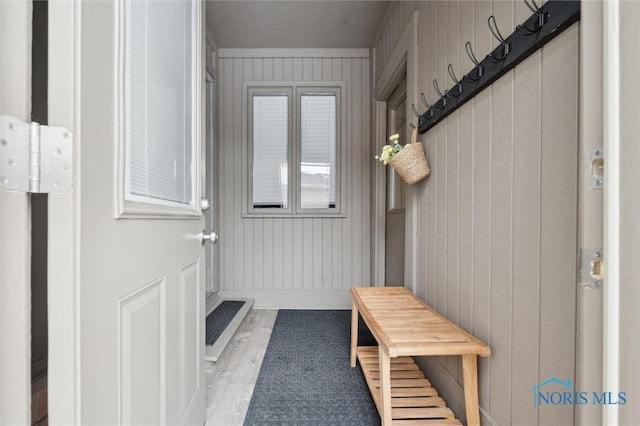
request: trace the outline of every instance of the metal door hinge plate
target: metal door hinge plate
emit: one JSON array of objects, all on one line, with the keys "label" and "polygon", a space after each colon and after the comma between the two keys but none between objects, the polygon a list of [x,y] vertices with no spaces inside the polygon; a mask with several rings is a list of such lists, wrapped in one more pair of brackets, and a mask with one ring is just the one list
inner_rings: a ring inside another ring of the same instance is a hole
[{"label": "metal door hinge plate", "polygon": [[589,152],[589,189],[602,189],[604,182],[604,161],[603,148],[599,147],[594,149]]},{"label": "metal door hinge plate", "polygon": [[63,193],[68,191],[72,188],[73,154],[72,134],[67,128],[44,126],[34,122],[28,123],[12,117],[0,115],[0,187],[7,190],[34,193]]},{"label": "metal door hinge plate", "polygon": [[603,283],[604,273],[604,258],[602,249],[594,249],[584,248],[580,250],[580,263],[579,278],[581,286],[596,289],[601,289]]}]

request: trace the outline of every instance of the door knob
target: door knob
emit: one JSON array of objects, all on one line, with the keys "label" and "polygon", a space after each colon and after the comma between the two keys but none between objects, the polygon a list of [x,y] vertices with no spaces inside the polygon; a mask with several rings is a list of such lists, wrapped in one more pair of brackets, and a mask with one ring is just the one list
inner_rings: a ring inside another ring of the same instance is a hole
[{"label": "door knob", "polygon": [[217,232],[215,230],[208,233],[203,230],[201,234],[201,241],[203,245],[204,245],[206,241],[208,241],[212,244],[214,244],[218,242],[219,236]]}]

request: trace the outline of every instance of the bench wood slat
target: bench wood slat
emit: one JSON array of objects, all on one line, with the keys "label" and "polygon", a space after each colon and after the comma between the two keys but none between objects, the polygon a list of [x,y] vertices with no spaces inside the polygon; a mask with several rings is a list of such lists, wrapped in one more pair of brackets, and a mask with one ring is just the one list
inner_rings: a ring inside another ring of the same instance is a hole
[{"label": "bench wood slat", "polygon": [[422,407],[445,407],[446,405],[445,401],[439,397],[432,396],[430,397],[392,397],[392,407],[397,408]]},{"label": "bench wood slat", "polygon": [[462,424],[459,420],[455,419],[431,419],[425,420],[412,419],[408,420],[393,420],[392,423],[393,426],[443,426],[458,425],[462,426]]},{"label": "bench wood slat", "polygon": [[455,418],[453,412],[447,407],[422,407],[418,408],[392,408],[392,419],[426,419]]}]

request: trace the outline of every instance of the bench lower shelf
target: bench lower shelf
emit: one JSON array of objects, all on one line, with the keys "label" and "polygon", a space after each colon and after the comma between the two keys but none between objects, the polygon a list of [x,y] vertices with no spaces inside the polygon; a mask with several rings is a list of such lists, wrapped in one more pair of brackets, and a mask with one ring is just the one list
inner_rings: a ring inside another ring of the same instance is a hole
[{"label": "bench lower shelf", "polygon": [[[461,425],[460,421],[455,418],[454,414],[446,405],[445,401],[440,397],[411,357],[391,358],[391,400],[393,425]],[[378,347],[369,347],[359,346],[356,353],[379,414],[381,409],[379,360]]]}]

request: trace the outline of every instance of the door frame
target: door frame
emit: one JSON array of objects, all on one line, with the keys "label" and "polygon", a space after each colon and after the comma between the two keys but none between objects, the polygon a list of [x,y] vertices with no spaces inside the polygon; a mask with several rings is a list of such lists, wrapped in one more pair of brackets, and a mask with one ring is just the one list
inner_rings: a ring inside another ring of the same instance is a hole
[{"label": "door frame", "polygon": [[[31,219],[30,196],[24,192],[7,191],[0,189],[0,295],[0,378],[0,424],[31,424],[31,296]],[[4,2],[0,4],[0,43],[2,54],[0,65],[4,84],[0,94],[1,113],[12,116],[24,121],[30,121],[31,105],[31,76],[32,2],[19,2]]]},{"label": "door frame", "polygon": [[[206,219],[206,232],[217,231],[219,220],[218,173],[218,140],[216,136],[216,123],[217,89],[215,76],[213,72],[208,70],[206,74],[205,90],[207,91],[205,98],[207,104],[205,110],[207,123],[205,149],[206,157],[204,162],[206,179],[205,188],[205,197],[209,200],[210,206],[208,210],[204,212]],[[208,297],[219,294],[219,255],[218,244],[208,244],[206,251],[207,252],[205,266],[207,281],[205,285]]]},{"label": "door frame", "polygon": [[[205,25],[205,88],[207,92],[204,97],[205,105],[203,110],[206,116],[205,143],[203,169],[205,177],[205,196],[210,202],[210,210],[205,212],[207,232],[219,229],[219,170],[218,156],[219,152],[219,138],[217,132],[218,91],[217,68],[217,45]],[[210,245],[207,250],[210,254],[206,255],[205,270],[207,281],[204,286],[209,297],[206,301],[207,310],[204,314],[208,315],[219,299],[220,279],[219,244]],[[206,4],[202,13],[206,15]]]},{"label": "door frame", "polygon": [[[391,55],[377,81],[374,74],[374,98],[373,102],[374,124],[373,152],[379,152],[379,143],[386,140],[387,100],[405,76],[407,80],[406,116],[408,117],[404,136],[406,141],[410,139],[412,130],[409,126],[409,117],[413,117],[411,104],[418,105],[418,37],[419,11],[414,11]],[[383,167],[375,166],[372,171],[372,247],[371,251],[372,277],[372,286],[385,286],[385,231],[386,209],[386,171]],[[406,198],[405,249],[405,287],[417,293],[418,216],[417,190],[415,186],[408,186],[405,194]],[[376,53],[374,49],[374,60]]]},{"label": "door frame", "polygon": [[[408,186],[403,182],[399,174],[391,167],[385,167],[386,175],[386,181],[385,234],[385,286],[404,285],[404,278],[405,268],[404,262],[396,266],[397,259],[404,259],[404,252],[406,244],[405,226],[406,218],[406,190]],[[386,131],[386,137],[404,131],[406,123],[411,122],[411,117],[406,117],[406,99],[407,95],[406,84],[406,79],[403,79],[386,102],[387,110]],[[397,114],[404,114],[405,125],[397,126]],[[401,279],[397,277],[397,268],[401,268]],[[400,236],[400,232],[398,221],[402,221],[402,231]],[[393,267],[394,271],[390,271],[386,266]]]},{"label": "door frame", "polygon": [[[589,188],[590,172],[589,152],[603,145],[603,90],[605,86],[603,78],[603,15],[604,7],[601,2],[583,2],[581,5],[579,67],[580,71],[579,104],[579,125],[578,202],[578,248],[603,248],[603,215],[604,189],[594,190]],[[578,281],[576,299],[576,339],[575,384],[577,389],[603,390],[602,368],[603,364],[603,290],[584,287]],[[589,404],[575,406],[575,424],[587,424],[594,419],[602,418],[603,406]]]},{"label": "door frame", "polygon": [[[81,307],[80,262],[81,258],[80,247],[80,200],[81,174],[79,168],[74,167],[73,188],[65,194],[49,196],[48,300],[49,307],[49,329],[48,414],[50,424],[77,424],[81,423],[80,347],[80,317]],[[80,108],[80,21],[82,9],[82,2],[49,2],[49,57],[57,59],[49,61],[48,106],[49,125],[67,127],[74,134],[73,157],[79,160],[81,147]]]}]

